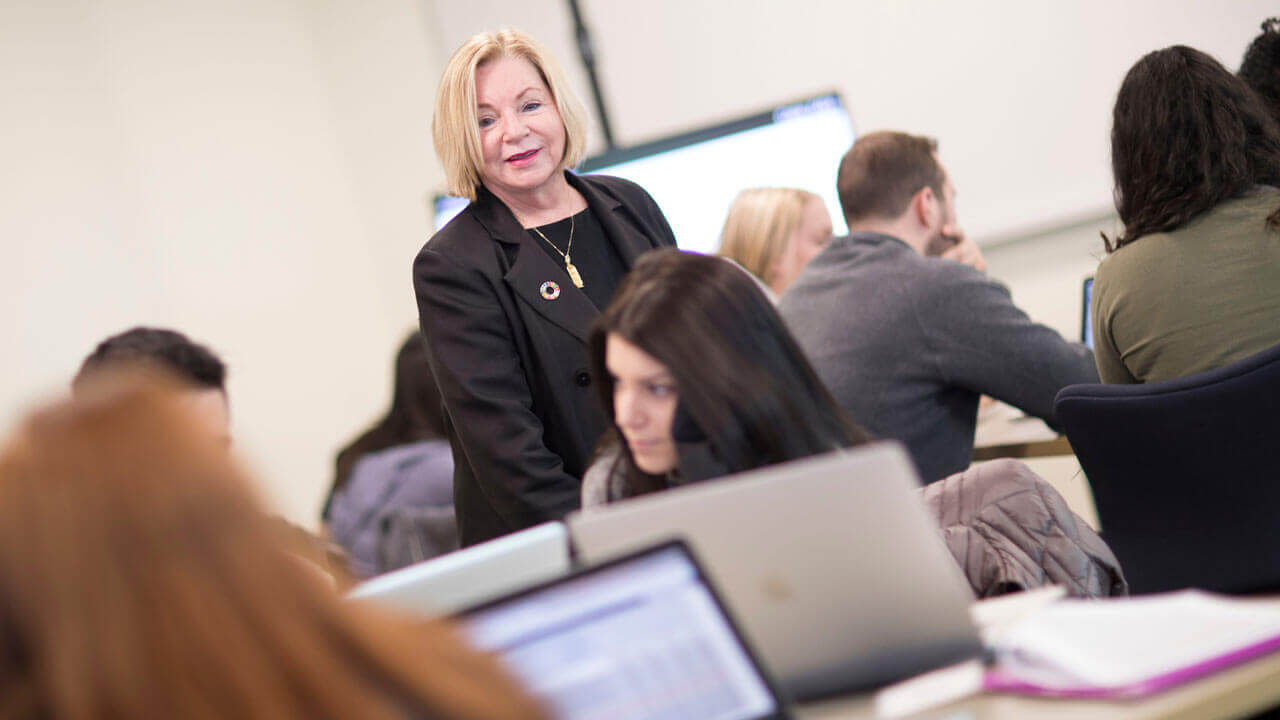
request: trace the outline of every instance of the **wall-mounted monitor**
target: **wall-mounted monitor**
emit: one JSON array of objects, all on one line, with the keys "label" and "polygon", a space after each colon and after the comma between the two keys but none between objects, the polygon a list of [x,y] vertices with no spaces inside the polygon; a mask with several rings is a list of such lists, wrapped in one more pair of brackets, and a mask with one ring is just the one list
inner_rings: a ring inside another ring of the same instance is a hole
[{"label": "wall-mounted monitor", "polygon": [[[579,173],[616,175],[635,181],[649,191],[666,215],[682,249],[708,253],[717,250],[721,228],[734,198],[741,189],[763,186],[797,187],[816,193],[826,202],[836,234],[846,233],[836,194],[836,176],[840,159],[856,139],[853,124],[838,94],[829,93],[701,129],[587,158],[578,169]],[[443,196],[436,199],[436,229],[440,228],[467,204],[465,200]]]}]

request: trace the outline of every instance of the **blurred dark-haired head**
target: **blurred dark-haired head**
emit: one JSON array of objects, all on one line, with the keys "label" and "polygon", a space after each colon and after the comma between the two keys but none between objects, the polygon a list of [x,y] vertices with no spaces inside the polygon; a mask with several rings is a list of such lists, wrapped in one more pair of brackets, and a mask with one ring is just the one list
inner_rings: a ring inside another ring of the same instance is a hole
[{"label": "blurred dark-haired head", "polygon": [[[1110,252],[1146,234],[1173,231],[1223,201],[1243,195],[1259,185],[1280,186],[1280,130],[1255,93],[1211,56],[1186,46],[1174,46],[1147,54],[1130,69],[1119,90],[1113,114],[1112,154],[1116,207],[1124,226],[1123,235],[1106,245]],[[1280,210],[1268,220],[1280,226]]]},{"label": "blurred dark-haired head", "polygon": [[88,377],[99,371],[124,365],[142,364],[160,367],[176,375],[179,379],[201,388],[225,391],[226,367],[219,357],[204,345],[192,341],[186,335],[171,329],[144,327],[135,327],[102,340],[86,358],[72,383],[74,389],[79,389]]},{"label": "blurred dark-haired head", "polygon": [[620,443],[631,474],[635,465],[618,433],[613,405],[614,383],[608,370],[606,351],[608,337],[614,334],[663,364],[675,380],[679,401],[679,435],[705,437],[711,450],[730,473],[795,459],[863,441],[866,436],[841,413],[755,279],[737,265],[716,257],[665,249],[648,252],[637,262],[592,330],[589,340],[589,360],[602,407],[614,423],[613,438]]},{"label": "blurred dark-haired head", "polygon": [[139,326],[109,337],[101,342],[85,359],[72,382],[72,391],[78,395],[103,376],[121,371],[140,370],[159,371],[185,387],[185,400],[203,416],[208,428],[219,437],[224,446],[231,443],[229,407],[225,385],[226,367],[222,360],[207,347],[192,340],[176,330]]},{"label": "blurred dark-haired head", "polygon": [[1258,94],[1267,106],[1273,118],[1280,122],[1280,17],[1272,17],[1261,24],[1262,31],[1251,43],[1243,56],[1238,75],[1244,82]]}]

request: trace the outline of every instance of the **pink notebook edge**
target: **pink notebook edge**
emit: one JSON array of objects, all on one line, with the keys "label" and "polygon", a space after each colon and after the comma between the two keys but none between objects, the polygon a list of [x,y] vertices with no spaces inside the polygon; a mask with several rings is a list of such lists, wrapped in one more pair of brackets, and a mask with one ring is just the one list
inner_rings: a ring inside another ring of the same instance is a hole
[{"label": "pink notebook edge", "polygon": [[1154,694],[1272,653],[1280,649],[1280,634],[1278,634],[1214,657],[1130,684],[1114,686],[1098,686],[1082,685],[1058,687],[1047,686],[1022,680],[998,667],[988,669],[984,675],[983,691],[1051,697],[1065,697],[1087,699],[1122,699],[1143,697]]}]

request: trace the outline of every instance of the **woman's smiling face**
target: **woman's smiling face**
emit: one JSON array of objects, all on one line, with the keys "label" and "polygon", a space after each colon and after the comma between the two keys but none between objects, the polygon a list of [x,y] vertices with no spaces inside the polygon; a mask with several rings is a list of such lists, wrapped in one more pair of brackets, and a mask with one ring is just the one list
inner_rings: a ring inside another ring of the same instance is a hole
[{"label": "woman's smiling face", "polygon": [[565,151],[566,132],[552,94],[537,69],[526,58],[503,56],[483,63],[477,68],[475,78],[478,123],[482,157],[481,178],[485,186],[501,199],[531,195],[548,182],[558,170]]}]

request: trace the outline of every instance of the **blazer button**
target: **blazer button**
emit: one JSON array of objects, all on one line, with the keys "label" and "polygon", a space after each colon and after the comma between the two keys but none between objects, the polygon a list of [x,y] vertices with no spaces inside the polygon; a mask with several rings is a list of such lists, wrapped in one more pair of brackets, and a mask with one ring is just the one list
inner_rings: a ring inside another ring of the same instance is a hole
[{"label": "blazer button", "polygon": [[591,381],[589,373],[584,370],[579,370],[574,375],[574,382],[579,386],[584,388],[590,385]]}]

